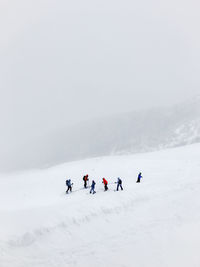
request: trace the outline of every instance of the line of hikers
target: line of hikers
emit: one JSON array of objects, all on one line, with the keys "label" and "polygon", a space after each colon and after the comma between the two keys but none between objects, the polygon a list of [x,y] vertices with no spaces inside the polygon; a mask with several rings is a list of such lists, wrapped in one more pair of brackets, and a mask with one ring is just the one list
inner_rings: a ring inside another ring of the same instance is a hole
[{"label": "line of hikers", "polygon": [[[73,184],[71,181],[71,179],[67,179],[69,180],[66,180],[66,184],[67,188],[66,193],[70,192],[68,191],[72,192],[72,188]],[[123,190],[122,183],[122,179],[118,177],[117,182],[114,183],[118,185],[117,186],[116,191],[118,191],[120,187],[122,191]],[[83,175],[84,187],[84,188],[88,188],[87,184],[89,184],[89,178],[88,174],[84,176]],[[92,183],[90,187],[91,189],[90,188],[90,193],[94,194],[96,193],[95,188],[96,183],[94,182],[96,181],[92,180]],[[104,191],[107,191],[108,189],[108,181],[104,178],[103,177],[102,182],[104,185]],[[138,175],[136,183],[140,183],[140,181],[142,177],[142,173],[140,172]]]}]

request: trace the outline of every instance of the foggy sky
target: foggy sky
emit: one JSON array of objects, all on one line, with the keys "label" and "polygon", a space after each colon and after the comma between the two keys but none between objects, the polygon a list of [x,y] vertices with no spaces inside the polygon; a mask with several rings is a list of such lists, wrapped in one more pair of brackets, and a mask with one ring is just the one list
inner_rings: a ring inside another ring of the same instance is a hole
[{"label": "foggy sky", "polygon": [[133,1],[103,0],[99,1],[89,0],[77,0],[73,1],[59,0],[54,1],[48,0],[1,0],[0,7],[0,39],[0,114],[1,146],[11,146],[16,142],[21,142],[33,134],[38,134],[91,118],[101,117],[116,113],[157,106],[168,105],[185,100],[199,93],[200,41],[199,28],[200,22],[199,11],[200,5],[199,1],[171,0],[166,1],[152,0]]}]

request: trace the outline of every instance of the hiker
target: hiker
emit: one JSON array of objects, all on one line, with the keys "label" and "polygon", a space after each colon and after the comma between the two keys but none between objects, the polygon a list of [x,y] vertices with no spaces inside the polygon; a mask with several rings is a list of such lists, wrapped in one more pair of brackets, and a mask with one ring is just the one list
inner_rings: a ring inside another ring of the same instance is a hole
[{"label": "hiker", "polygon": [[104,190],[107,191],[108,189],[108,185],[107,187],[108,183],[107,181],[104,177],[102,182],[104,185]]},{"label": "hiker", "polygon": [[72,188],[73,182],[72,184],[70,179],[68,180],[66,180],[66,186],[68,187],[66,191],[67,194],[70,189],[70,192],[72,192]]},{"label": "hiker", "polygon": [[83,177],[84,184],[84,188],[87,188],[87,181],[89,181],[88,176],[88,174]]},{"label": "hiker", "polygon": [[95,189],[95,185],[96,185],[95,181],[93,179],[91,187],[90,194],[92,193],[95,194],[96,193]]},{"label": "hiker", "polygon": [[118,179],[116,183],[117,183],[117,189],[116,189],[118,192],[120,186],[121,190],[123,190],[122,184],[122,180],[118,177]]},{"label": "hiker", "polygon": [[138,177],[136,183],[140,183],[141,178],[143,178],[142,175],[141,171],[138,175]]}]

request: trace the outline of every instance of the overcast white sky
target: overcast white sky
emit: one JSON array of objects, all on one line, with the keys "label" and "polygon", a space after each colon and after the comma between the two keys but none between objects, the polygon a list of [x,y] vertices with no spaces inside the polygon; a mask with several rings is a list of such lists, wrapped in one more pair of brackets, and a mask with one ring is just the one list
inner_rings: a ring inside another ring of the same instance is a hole
[{"label": "overcast white sky", "polygon": [[194,96],[199,92],[200,78],[199,74],[200,66],[200,37],[199,32],[200,18],[199,14],[200,4],[199,0],[169,0],[165,1],[155,0],[143,0],[139,1],[127,0],[120,1],[116,0],[75,0],[71,1],[61,0],[1,0],[0,9],[0,111],[2,142],[5,142],[22,134],[30,134],[35,131],[42,131],[94,117],[142,108],[170,104],[184,100]]}]

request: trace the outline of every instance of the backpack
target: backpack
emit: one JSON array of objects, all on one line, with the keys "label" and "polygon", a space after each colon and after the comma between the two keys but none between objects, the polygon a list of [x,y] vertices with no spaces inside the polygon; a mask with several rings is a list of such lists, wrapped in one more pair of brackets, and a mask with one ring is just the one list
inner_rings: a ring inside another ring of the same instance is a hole
[{"label": "backpack", "polygon": [[66,186],[70,185],[69,184],[69,180],[66,180]]},{"label": "backpack", "polygon": [[120,179],[118,179],[118,184],[122,184],[122,180]]},{"label": "backpack", "polygon": [[84,181],[88,181],[88,176],[84,176],[83,179]]}]

